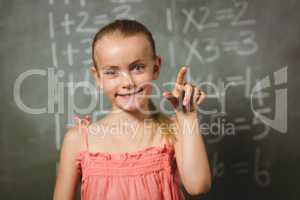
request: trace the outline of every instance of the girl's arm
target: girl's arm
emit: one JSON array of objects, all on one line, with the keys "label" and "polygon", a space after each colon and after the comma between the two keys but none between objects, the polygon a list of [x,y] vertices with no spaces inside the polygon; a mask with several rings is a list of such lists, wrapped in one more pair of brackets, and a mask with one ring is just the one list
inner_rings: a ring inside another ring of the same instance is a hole
[{"label": "girl's arm", "polygon": [[178,113],[177,117],[172,117],[172,121],[174,121],[178,131],[176,134],[177,136],[177,141],[174,146],[175,152],[178,168],[181,178],[183,184],[188,193],[192,195],[197,195],[201,194],[206,193],[210,190],[211,184],[211,174],[207,154],[203,140],[202,136],[199,130],[199,125],[197,117],[197,114],[192,114],[188,117],[181,117]]},{"label": "girl's arm", "polygon": [[174,122],[177,139],[174,145],[176,158],[179,172],[183,184],[185,188],[190,194],[195,195],[209,192],[211,185],[211,174],[207,154],[202,136],[199,129],[199,124],[197,114],[198,107],[205,98],[205,94],[199,86],[190,84],[185,81],[185,75],[187,71],[187,67],[183,66],[179,71],[174,89],[171,91],[166,91],[162,93],[169,101],[175,110],[176,116],[172,118]]},{"label": "girl's arm", "polygon": [[80,144],[81,138],[77,127],[73,127],[68,130],[64,137],[63,145],[62,146],[60,156],[59,168],[57,177],[53,196],[53,200],[73,200],[75,197],[76,189],[78,185],[79,181],[80,175],[77,168],[75,163],[76,161],[76,157],[79,152],[80,148]]}]

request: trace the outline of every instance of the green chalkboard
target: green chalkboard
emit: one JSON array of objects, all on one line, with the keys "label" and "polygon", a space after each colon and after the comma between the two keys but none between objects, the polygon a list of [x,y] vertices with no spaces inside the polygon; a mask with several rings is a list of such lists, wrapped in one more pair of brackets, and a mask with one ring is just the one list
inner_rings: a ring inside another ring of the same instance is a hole
[{"label": "green chalkboard", "polygon": [[[300,161],[299,136],[299,107],[300,25],[300,2],[295,0],[282,1],[278,0],[222,0],[105,0],[101,1],[83,0],[6,1],[0,0],[0,36],[1,40],[0,57],[1,70],[0,77],[1,89],[0,152],[0,199],[51,199],[54,187],[59,156],[63,137],[75,114],[83,117],[88,114],[95,120],[101,118],[110,107],[106,99],[96,99],[100,91],[77,88],[74,92],[74,84],[83,82],[95,85],[94,81],[89,72],[91,61],[91,40],[96,31],[107,23],[119,18],[135,19],[145,24],[153,33],[158,53],[163,59],[161,76],[157,82],[162,88],[166,88],[165,81],[174,81],[179,67],[185,64],[189,66],[188,81],[200,85],[207,94],[207,99],[199,111],[199,116],[213,176],[213,184],[210,192],[202,196],[192,197],[185,192],[187,199],[223,200],[228,199],[283,199],[299,199],[298,185]],[[89,110],[90,102],[95,102],[97,106]],[[154,103],[160,103],[158,98]],[[99,106],[100,101],[105,103]]]}]

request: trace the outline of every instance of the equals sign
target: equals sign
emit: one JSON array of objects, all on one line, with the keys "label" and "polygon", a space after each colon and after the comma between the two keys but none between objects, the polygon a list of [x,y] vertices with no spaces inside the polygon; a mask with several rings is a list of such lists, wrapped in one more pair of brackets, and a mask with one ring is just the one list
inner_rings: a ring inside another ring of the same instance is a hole
[{"label": "equals sign", "polygon": [[227,41],[229,42],[224,42],[222,43],[223,47],[223,49],[225,52],[228,51],[237,51],[237,50],[239,46],[239,41]]},{"label": "equals sign", "polygon": [[[250,125],[246,124],[242,125],[236,125],[236,130],[240,131],[244,130],[248,130],[250,129]],[[246,118],[244,117],[237,117],[239,118],[235,118],[234,121],[236,123],[246,123]]]},{"label": "equals sign", "polygon": [[94,19],[94,24],[97,25],[103,25],[108,23],[109,21],[109,19],[107,15],[97,15],[99,16],[95,16]]},{"label": "equals sign", "polygon": [[232,163],[231,168],[234,169],[234,171],[238,174],[244,173],[248,173],[249,172],[248,167],[248,163],[246,162],[238,162],[240,163],[233,164]]},{"label": "equals sign", "polygon": [[233,18],[234,17],[233,10],[234,9],[229,8],[228,9],[224,9],[216,11],[216,20],[220,21],[225,20],[229,20]]}]

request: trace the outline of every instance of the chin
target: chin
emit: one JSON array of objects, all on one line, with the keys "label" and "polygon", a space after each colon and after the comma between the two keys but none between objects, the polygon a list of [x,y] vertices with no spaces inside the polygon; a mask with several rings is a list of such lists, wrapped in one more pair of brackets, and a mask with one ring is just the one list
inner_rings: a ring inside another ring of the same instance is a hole
[{"label": "chin", "polygon": [[121,110],[132,111],[141,111],[142,109],[142,104],[138,103],[134,104],[119,104],[121,103],[117,104],[119,108],[123,109]]},{"label": "chin", "polygon": [[130,112],[134,112],[136,111],[143,112],[143,110],[145,106],[148,101],[148,99],[140,99],[140,100],[133,102],[127,102],[117,101],[116,104],[120,109]]}]

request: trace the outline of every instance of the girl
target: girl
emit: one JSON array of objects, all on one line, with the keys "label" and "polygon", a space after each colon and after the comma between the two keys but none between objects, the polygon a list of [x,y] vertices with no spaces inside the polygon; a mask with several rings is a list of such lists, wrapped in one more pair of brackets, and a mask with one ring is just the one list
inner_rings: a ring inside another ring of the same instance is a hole
[{"label": "girl", "polygon": [[[105,26],[95,35],[92,46],[93,65],[91,68],[91,72],[95,78],[97,86],[101,89],[112,104],[112,111],[97,122],[91,123],[89,117],[82,119],[77,118],[78,122],[77,126],[69,129],[65,135],[61,151],[59,169],[54,191],[54,200],[61,200],[74,199],[77,185],[81,177],[81,199],[85,200],[126,199],[180,200],[185,198],[179,187],[181,183],[189,194],[194,195],[208,192],[211,185],[211,176],[206,151],[200,131],[197,116],[197,108],[204,98],[204,94],[199,87],[186,82],[184,77],[188,68],[183,67],[179,70],[174,89],[163,93],[164,97],[169,100],[176,115],[168,116],[157,110],[150,97],[153,87],[151,83],[159,77],[161,58],[156,54],[155,45],[152,35],[144,25],[134,20],[117,20]],[[127,123],[135,130],[109,130],[115,125],[126,126]]]}]

